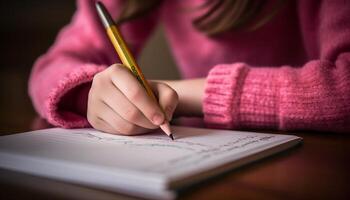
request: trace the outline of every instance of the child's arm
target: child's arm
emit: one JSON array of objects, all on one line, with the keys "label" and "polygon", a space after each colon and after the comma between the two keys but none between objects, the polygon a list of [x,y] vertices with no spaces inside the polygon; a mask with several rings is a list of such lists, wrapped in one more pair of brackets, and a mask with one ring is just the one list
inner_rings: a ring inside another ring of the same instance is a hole
[{"label": "child's arm", "polygon": [[[301,24],[307,52],[318,51],[310,54],[311,60],[298,68],[288,66],[274,67],[254,67],[244,63],[224,64],[215,66],[208,75],[205,87],[203,80],[189,80],[169,83],[178,93],[180,101],[176,113],[180,115],[201,115],[199,108],[203,106],[203,109],[205,122],[211,127],[233,129],[269,129],[292,130],[309,130],[339,132],[350,132],[350,126],[350,9],[349,2],[343,1],[323,1],[320,7],[318,25],[316,19],[308,15],[310,9],[315,9],[311,0],[303,3],[311,5],[301,5],[305,10],[300,10]],[[195,86],[204,91],[191,92]],[[203,94],[202,105],[198,101]],[[309,30],[315,25],[316,30]]]},{"label": "child's arm", "polygon": [[[77,11],[74,16],[71,23],[62,30],[58,36],[54,44],[45,55],[41,56],[36,62],[31,74],[29,84],[29,93],[31,97],[35,108],[41,116],[45,118],[53,125],[65,127],[82,127],[90,125],[86,118],[86,109],[88,92],[93,78],[95,74],[102,71],[108,66],[114,63],[118,62],[116,53],[106,35],[105,31],[100,22],[95,9],[94,1],[90,0],[79,0]],[[154,14],[145,18],[129,23],[121,28],[134,53],[140,48],[150,33],[156,22]],[[120,1],[114,0],[103,1],[114,17],[118,15],[120,5]]]}]

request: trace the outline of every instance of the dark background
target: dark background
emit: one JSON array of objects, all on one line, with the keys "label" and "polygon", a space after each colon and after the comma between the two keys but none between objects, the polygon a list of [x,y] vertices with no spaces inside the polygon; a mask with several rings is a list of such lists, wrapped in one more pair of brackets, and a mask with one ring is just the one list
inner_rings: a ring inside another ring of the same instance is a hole
[{"label": "dark background", "polygon": [[28,96],[27,87],[27,83],[30,71],[35,60],[38,56],[44,53],[53,42],[56,34],[61,27],[69,22],[72,15],[75,9],[75,1],[68,0],[58,1],[32,0],[25,0],[23,1],[1,1],[0,4],[0,54],[1,58],[0,87],[0,132],[9,131],[16,132],[28,130],[28,126],[36,115],[32,107],[31,102]]},{"label": "dark background", "polygon": [[[0,55],[1,61],[0,84],[0,134],[28,131],[31,125],[37,116],[32,106],[28,95],[27,84],[31,69],[37,57],[44,53],[52,44],[58,32],[64,25],[68,24],[76,8],[76,2],[72,0],[61,0],[57,1],[49,0],[22,0],[6,1],[0,0]],[[175,79],[179,78],[176,66],[171,56],[160,26],[149,40],[139,59],[139,63],[148,79]],[[154,59],[154,55],[157,55],[157,59]]]}]

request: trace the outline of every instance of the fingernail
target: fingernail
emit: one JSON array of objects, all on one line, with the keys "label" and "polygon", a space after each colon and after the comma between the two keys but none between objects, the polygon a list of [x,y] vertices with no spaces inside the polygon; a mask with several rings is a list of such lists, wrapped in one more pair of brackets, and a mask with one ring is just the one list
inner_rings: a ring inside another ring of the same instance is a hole
[{"label": "fingernail", "polygon": [[152,119],[152,121],[155,125],[159,125],[162,124],[163,120],[163,117],[159,114],[155,114]]}]

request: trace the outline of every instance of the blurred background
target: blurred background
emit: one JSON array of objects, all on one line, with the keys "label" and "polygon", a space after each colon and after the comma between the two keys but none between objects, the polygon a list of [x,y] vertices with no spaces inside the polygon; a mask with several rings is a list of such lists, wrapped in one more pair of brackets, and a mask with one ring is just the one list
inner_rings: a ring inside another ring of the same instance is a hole
[{"label": "blurred background", "polygon": [[[33,64],[37,57],[46,52],[54,40],[58,32],[64,25],[68,24],[76,8],[75,1],[71,0],[50,1],[42,0],[22,0],[20,1],[0,1],[0,56],[1,60],[0,85],[0,134],[28,131],[31,125],[37,116],[31,104],[27,90],[27,84],[29,75]],[[139,59],[139,63],[144,72],[146,77],[150,79],[178,79],[179,75],[165,39],[160,25],[147,43]]]}]

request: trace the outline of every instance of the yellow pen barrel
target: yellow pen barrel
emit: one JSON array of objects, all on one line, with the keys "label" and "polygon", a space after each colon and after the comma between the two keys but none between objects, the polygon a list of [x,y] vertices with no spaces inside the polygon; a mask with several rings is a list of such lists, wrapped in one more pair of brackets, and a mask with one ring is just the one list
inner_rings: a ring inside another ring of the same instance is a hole
[{"label": "yellow pen barrel", "polygon": [[113,25],[106,28],[106,30],[108,35],[111,41],[123,64],[130,69],[130,70],[136,77],[141,84],[146,90],[146,91],[153,99],[157,101],[157,100],[154,94],[147,81],[144,77],[142,72],[141,71],[125,42],[121,36],[120,32],[119,31],[115,25]]}]

